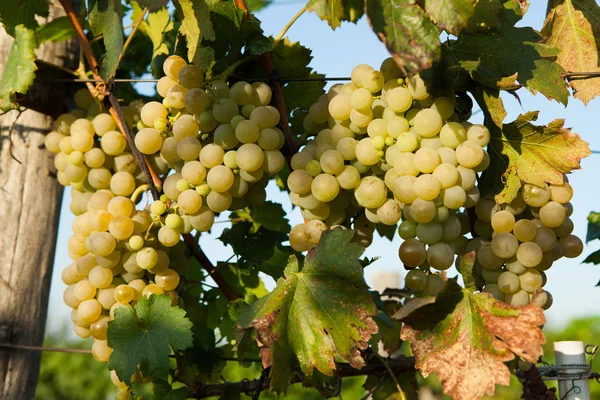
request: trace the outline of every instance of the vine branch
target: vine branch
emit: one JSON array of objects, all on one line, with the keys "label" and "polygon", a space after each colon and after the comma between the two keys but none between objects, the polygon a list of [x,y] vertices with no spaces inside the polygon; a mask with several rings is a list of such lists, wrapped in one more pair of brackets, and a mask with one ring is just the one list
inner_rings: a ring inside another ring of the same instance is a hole
[{"label": "vine branch", "polygon": [[[200,385],[191,394],[197,399],[223,395],[227,389],[236,386],[240,393],[253,394],[268,389],[270,385],[270,378],[263,379],[245,380],[240,382],[232,383],[214,384]],[[361,369],[356,369],[347,364],[337,364],[337,373],[340,378],[367,375],[384,375],[388,374],[388,368],[377,359],[372,359]],[[413,357],[401,357],[394,359],[388,359],[387,363],[391,371],[396,375],[406,372],[415,372],[415,361]],[[300,382],[305,378],[297,374],[292,379],[292,384]]]},{"label": "vine branch", "polygon": [[[88,86],[92,95],[96,98],[101,99],[100,94],[104,96],[102,103],[112,116],[125,138],[137,162],[144,174],[153,198],[157,201],[160,197],[160,190],[162,187],[162,181],[148,162],[146,158],[137,148],[133,137],[120,108],[117,97],[114,93],[102,90],[102,93],[96,93],[92,88]],[[184,241],[194,256],[217,284],[224,294],[230,300],[235,300],[238,296],[218,272],[204,253],[190,235],[184,235]],[[76,32],[81,49],[92,69],[93,77],[103,83],[104,82],[97,72],[99,65],[81,25],[69,1],[70,0],[59,0],[65,11],[69,17]],[[141,17],[129,38],[133,36],[137,27],[143,18],[144,12]]]},{"label": "vine branch", "polygon": [[284,27],[274,40],[273,48],[276,48],[279,43],[283,38],[287,32],[296,21],[307,11],[308,7],[308,1],[292,18]]},{"label": "vine branch", "polygon": [[119,65],[128,47],[132,41],[134,36],[145,17],[148,11],[148,9],[146,6],[142,11],[140,17],[133,26],[133,28],[130,34],[125,42],[121,53],[119,56],[117,61],[117,65]]}]

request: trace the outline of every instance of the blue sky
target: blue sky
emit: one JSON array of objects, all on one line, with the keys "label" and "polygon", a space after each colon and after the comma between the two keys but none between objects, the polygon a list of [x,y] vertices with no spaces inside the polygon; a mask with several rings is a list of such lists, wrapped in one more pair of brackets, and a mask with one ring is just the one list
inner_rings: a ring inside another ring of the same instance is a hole
[{"label": "blue sky", "polygon": [[[364,63],[377,68],[388,55],[386,49],[371,30],[364,18],[357,24],[345,23],[334,32],[314,14],[306,13],[291,28],[287,34],[292,41],[300,41],[303,45],[312,49],[313,59],[310,65],[317,71],[331,77],[349,76],[353,66]],[[597,314],[600,301],[600,288],[594,287],[600,278],[600,267],[581,263],[585,256],[600,247],[598,240],[587,247],[579,259],[561,259],[547,272],[548,282],[545,288],[554,295],[554,305],[546,313],[549,327],[563,327],[572,318]],[[508,112],[507,121],[512,121],[521,113],[531,110],[540,110],[539,123],[544,124],[556,118],[564,118],[568,126],[590,143],[591,149],[600,150],[598,115],[600,111],[600,99],[596,99],[586,106],[572,98],[567,108],[540,95],[535,96],[523,89],[519,91],[522,106],[511,96],[504,96],[505,106]],[[600,209],[598,182],[596,174],[600,169],[600,155],[593,155],[582,161],[582,169],[568,176],[576,194],[573,199],[574,211],[572,218],[575,224],[575,233],[584,240],[587,226],[586,216],[591,211]],[[55,331],[69,321],[70,309],[62,302],[62,293],[65,287],[60,278],[61,270],[70,263],[67,253],[67,241],[71,233],[71,225],[74,218],[69,210],[70,196],[66,190],[61,215],[57,250],[52,283],[48,319],[48,328]],[[404,271],[396,253],[401,241],[397,235],[392,243],[384,239],[376,239],[366,253],[368,257],[379,256],[381,258],[365,270],[366,280],[371,284],[374,274],[399,272],[398,286],[403,286]],[[301,7],[303,3],[295,0],[275,0],[274,4],[257,14],[266,33],[275,36]],[[229,224],[219,223],[214,226],[212,235],[203,235],[200,243],[213,261],[227,259],[233,252],[216,239]],[[293,225],[302,221],[299,209],[293,210],[286,194],[271,186],[268,195],[269,199],[283,204]],[[546,6],[545,2],[534,2],[521,23],[541,30]],[[473,118],[472,122],[482,122],[480,113]],[[448,275],[453,276],[457,272],[451,268]],[[218,220],[225,220],[227,216],[221,215]],[[141,90],[152,90],[149,85]],[[392,277],[389,286],[395,286]]]}]

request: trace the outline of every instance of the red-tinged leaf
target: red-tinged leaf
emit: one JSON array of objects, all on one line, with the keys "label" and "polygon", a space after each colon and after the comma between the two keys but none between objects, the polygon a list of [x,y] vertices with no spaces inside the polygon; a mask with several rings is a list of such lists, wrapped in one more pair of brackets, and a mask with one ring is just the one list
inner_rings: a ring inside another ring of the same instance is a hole
[{"label": "red-tinged leaf", "polygon": [[468,289],[464,289],[451,279],[434,304],[423,307],[404,320],[401,338],[410,342],[411,349],[416,358],[416,366],[425,377],[435,372],[442,382],[444,392],[455,400],[479,400],[485,395],[493,395],[496,384],[508,385],[510,381],[510,371],[504,363],[513,359],[516,355],[530,362],[536,362],[543,352],[542,348],[545,338],[540,328],[545,322],[543,311],[538,307],[532,304],[520,307],[510,306],[484,293],[473,293]]},{"label": "red-tinged leaf", "polygon": [[[551,8],[541,33],[547,38],[547,44],[561,50],[557,57],[557,62],[568,72],[600,72],[600,48],[598,44],[600,40],[600,6],[595,0],[552,0]],[[594,78],[578,79],[576,78],[569,81],[574,91],[574,96],[586,104],[600,94],[600,76]]]},{"label": "red-tinged leaf", "polygon": [[409,72],[416,72],[431,67],[433,62],[440,58],[440,42],[439,38],[440,30],[417,3],[413,0],[371,0],[366,2],[367,17],[371,26],[378,37],[386,46],[397,64]]},{"label": "red-tinged leaf", "polygon": [[333,230],[323,234],[318,246],[309,252],[300,271],[296,257],[291,256],[284,278],[279,280],[273,292],[255,302],[240,314],[238,322],[242,329],[255,329],[258,341],[267,347],[262,350],[263,362],[271,366],[271,388],[278,393],[285,393],[290,382],[296,360],[305,376],[313,375],[315,370],[331,377],[335,370],[335,358],[340,357],[357,369],[365,365],[360,350],[366,348],[372,335],[378,331],[373,318],[378,312],[364,282],[362,265],[358,259],[364,250],[351,242],[353,231]]}]

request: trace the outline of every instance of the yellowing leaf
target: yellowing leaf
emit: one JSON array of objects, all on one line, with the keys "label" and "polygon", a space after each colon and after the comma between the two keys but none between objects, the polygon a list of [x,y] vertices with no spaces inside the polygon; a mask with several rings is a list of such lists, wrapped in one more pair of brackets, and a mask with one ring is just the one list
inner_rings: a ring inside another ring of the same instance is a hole
[{"label": "yellowing leaf", "polygon": [[203,39],[215,41],[215,32],[209,16],[209,8],[205,0],[175,0],[174,4],[181,20],[181,25],[178,31],[186,37],[188,52],[188,62],[192,63],[196,63],[197,53],[202,54],[199,50],[201,50],[201,43]]},{"label": "yellowing leaf", "polygon": [[285,278],[280,279],[272,293],[256,301],[239,315],[238,323],[242,329],[254,329],[260,342],[265,346],[261,352],[264,362],[271,366],[271,388],[279,393],[286,393],[297,360],[304,375],[313,375],[315,369],[324,374],[332,376],[336,368],[334,359],[339,356],[355,368],[360,368],[365,364],[360,351],[367,347],[372,334],[377,333],[377,326],[372,317],[377,314],[377,310],[366,288],[363,276],[363,269],[359,259],[364,249],[350,242],[353,231],[333,230],[323,234],[318,246],[310,251],[301,270],[297,258],[292,255],[285,271]]},{"label": "yellowing leaf", "polygon": [[[548,38],[546,43],[561,50],[557,57],[557,62],[568,72],[600,72],[600,46],[600,7],[595,0],[552,0],[551,9],[544,24],[542,34]],[[600,77],[580,79],[575,78],[570,81],[571,86],[575,92],[574,96],[586,104],[600,94]]]},{"label": "yellowing leaf", "polygon": [[546,126],[537,126],[530,123],[537,119],[538,112],[530,112],[518,117],[514,122],[503,125],[502,131],[494,126],[489,125],[492,136],[488,149],[491,158],[490,167],[481,177],[480,188],[483,194],[499,194],[495,199],[502,203],[512,201],[516,196],[522,182],[542,186],[546,183],[559,184],[563,183],[563,175],[580,168],[580,160],[591,154],[588,143],[580,139],[579,135],[572,133],[570,129],[564,127],[564,120],[560,119],[554,120]]},{"label": "yellowing leaf", "polygon": [[477,1],[471,0],[425,0],[425,9],[429,14],[432,19],[436,22],[438,26],[450,33],[457,35],[462,29],[466,27],[471,17],[473,17],[475,10],[474,8]]},{"label": "yellowing leaf", "polygon": [[538,307],[532,304],[520,307],[513,307],[497,300],[485,293],[472,293],[470,289],[463,289],[454,280],[449,280],[446,288],[438,296],[435,304],[427,305],[417,310],[404,320],[401,338],[410,342],[411,349],[416,359],[416,366],[425,377],[435,372],[442,382],[444,392],[455,400],[480,400],[485,394],[493,396],[496,384],[508,385],[510,381],[510,372],[504,362],[514,359],[515,354],[530,362],[536,362],[543,352],[541,345],[546,341],[540,328],[545,322],[543,311]]}]

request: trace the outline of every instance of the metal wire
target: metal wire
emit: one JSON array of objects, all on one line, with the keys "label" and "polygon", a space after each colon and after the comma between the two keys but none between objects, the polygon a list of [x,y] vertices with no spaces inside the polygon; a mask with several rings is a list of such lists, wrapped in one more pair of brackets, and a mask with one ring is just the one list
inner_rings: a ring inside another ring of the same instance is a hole
[{"label": "metal wire", "polygon": [[[276,79],[281,82],[301,82],[322,81],[320,82],[329,81],[350,81],[351,77],[317,77],[295,78],[280,78],[282,77]],[[100,79],[90,79],[68,78],[61,78],[59,79],[53,79],[52,82],[75,83],[104,83],[104,81]],[[149,79],[137,78],[133,79],[123,78],[116,78],[111,81],[115,83],[155,83],[159,81],[159,79]],[[247,78],[234,76],[236,79],[243,80],[250,82],[261,81],[267,82],[271,78]]]}]

